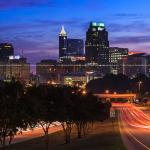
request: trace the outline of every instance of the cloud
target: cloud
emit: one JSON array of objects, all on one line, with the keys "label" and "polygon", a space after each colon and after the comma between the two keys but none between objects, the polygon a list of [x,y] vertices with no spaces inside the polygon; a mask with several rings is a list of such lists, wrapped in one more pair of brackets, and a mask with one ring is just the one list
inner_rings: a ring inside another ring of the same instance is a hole
[{"label": "cloud", "polygon": [[71,20],[36,20],[37,23],[44,24],[50,24],[54,26],[61,24],[69,24],[67,25],[79,24],[80,22],[79,21],[75,19],[76,20],[72,19],[69,19]]},{"label": "cloud", "polygon": [[0,31],[3,32],[11,30],[21,29],[21,30],[25,29],[29,29],[29,28],[33,29],[43,27],[48,27],[51,25],[49,23],[52,21],[47,22],[49,21],[45,22],[38,22],[32,21],[34,22],[22,23],[15,24],[5,25],[0,25]]},{"label": "cloud", "polygon": [[131,13],[117,13],[112,16],[117,17],[123,18],[121,17],[126,18],[139,18],[145,16],[143,14]]},{"label": "cloud", "polygon": [[71,19],[66,20],[68,19],[64,20],[66,19],[62,20],[47,20],[49,19],[41,20],[43,19],[39,20],[34,20],[35,23],[42,25],[48,25],[50,28],[50,26],[53,27],[59,27],[63,25],[68,27],[71,28],[78,29],[82,27],[85,23],[83,20],[83,18],[69,18]]},{"label": "cloud", "polygon": [[117,37],[112,39],[111,42],[113,44],[139,44],[143,43],[143,44],[145,43],[149,43],[150,41],[150,35],[145,35],[143,36],[131,36]]},{"label": "cloud", "polygon": [[111,32],[136,32],[134,31],[139,32],[146,32],[150,30],[150,26],[149,23],[147,23],[139,21],[133,21],[133,22],[129,24],[121,23],[112,23],[108,24],[108,30]]},{"label": "cloud", "polygon": [[26,52],[24,55],[24,56],[28,58],[28,62],[32,63],[30,64],[34,64],[38,62],[39,62],[44,59],[58,59],[58,49],[54,49],[50,47],[48,48],[50,49],[43,50],[45,49],[41,50],[33,50],[35,49]]},{"label": "cloud", "polygon": [[75,19],[63,20],[52,20],[47,19],[43,20],[33,20],[32,22],[24,23],[13,24],[7,25],[0,25],[0,30],[1,32],[5,32],[7,31],[19,29],[24,30],[22,29],[27,29],[32,28],[30,29],[41,28],[41,27],[45,30],[44,26],[45,27],[57,27],[62,25],[75,26],[81,26],[82,23],[81,23],[79,19]]},{"label": "cloud", "polygon": [[54,1],[52,0],[2,0],[4,1],[0,1],[0,9],[16,8],[21,7],[33,7],[45,5],[46,6],[54,6]]}]

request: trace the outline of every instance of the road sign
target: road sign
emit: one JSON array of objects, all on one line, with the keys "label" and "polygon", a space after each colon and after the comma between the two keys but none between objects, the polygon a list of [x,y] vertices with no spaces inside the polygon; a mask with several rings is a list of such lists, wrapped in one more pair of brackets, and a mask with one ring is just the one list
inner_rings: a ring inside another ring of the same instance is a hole
[{"label": "road sign", "polygon": [[115,110],[110,110],[110,118],[115,118],[116,114],[115,115]]}]

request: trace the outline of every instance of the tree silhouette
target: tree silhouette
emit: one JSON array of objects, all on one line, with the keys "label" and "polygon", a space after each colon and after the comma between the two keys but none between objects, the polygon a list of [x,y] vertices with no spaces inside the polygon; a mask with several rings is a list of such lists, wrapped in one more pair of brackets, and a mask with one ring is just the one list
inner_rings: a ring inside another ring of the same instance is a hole
[{"label": "tree silhouette", "polygon": [[0,81],[0,140],[2,148],[5,149],[6,145],[7,144],[11,144],[14,137],[14,136],[20,132],[21,132],[21,129],[26,128],[25,123],[22,116],[22,111],[20,103],[21,98],[23,94],[23,89],[22,85],[18,82],[14,81],[9,82],[11,83]]},{"label": "tree silhouette", "polygon": [[56,121],[55,113],[54,102],[54,88],[50,86],[46,85],[41,85],[37,87],[33,87],[28,90],[26,94],[27,96],[26,98],[31,101],[28,103],[31,104],[32,107],[30,107],[31,112],[33,112],[31,120],[32,120],[35,125],[36,122],[36,124],[41,126],[43,130],[45,138],[46,145],[46,149],[48,150],[49,148],[49,138],[48,134],[50,126],[52,123],[52,122]]},{"label": "tree silhouette", "polygon": [[109,74],[105,76],[103,77],[105,78],[101,78],[90,81],[87,85],[87,89],[89,92],[98,93],[105,93],[106,90],[109,90],[109,93],[115,93],[113,92],[121,93],[125,93],[131,91],[132,91],[131,86],[131,82],[130,78],[129,78],[126,76],[122,74],[117,75]]}]

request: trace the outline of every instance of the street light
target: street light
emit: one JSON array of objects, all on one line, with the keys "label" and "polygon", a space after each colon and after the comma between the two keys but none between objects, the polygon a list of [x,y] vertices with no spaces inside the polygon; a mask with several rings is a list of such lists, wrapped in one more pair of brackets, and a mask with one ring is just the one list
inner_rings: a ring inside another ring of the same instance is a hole
[{"label": "street light", "polygon": [[141,92],[141,84],[144,82],[140,81],[138,82],[139,90],[139,95]]},{"label": "street light", "polygon": [[109,90],[106,90],[105,93],[108,94],[109,92]]},{"label": "street light", "polygon": [[82,95],[86,95],[87,94],[86,90],[83,90],[82,93]]}]

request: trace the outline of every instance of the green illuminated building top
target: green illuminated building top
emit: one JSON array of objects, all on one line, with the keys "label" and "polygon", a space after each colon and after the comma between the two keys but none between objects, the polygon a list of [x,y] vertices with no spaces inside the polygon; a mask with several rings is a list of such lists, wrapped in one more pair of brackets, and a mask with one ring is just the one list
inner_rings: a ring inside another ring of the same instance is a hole
[{"label": "green illuminated building top", "polygon": [[105,24],[101,22],[99,23],[93,22],[91,23],[92,27],[103,27],[104,29],[105,25]]},{"label": "green illuminated building top", "polygon": [[86,61],[89,63],[93,63],[105,64],[109,63],[109,50],[108,52],[109,45],[108,32],[106,28],[104,23],[100,22],[91,22],[89,27],[86,33],[85,51]]}]

